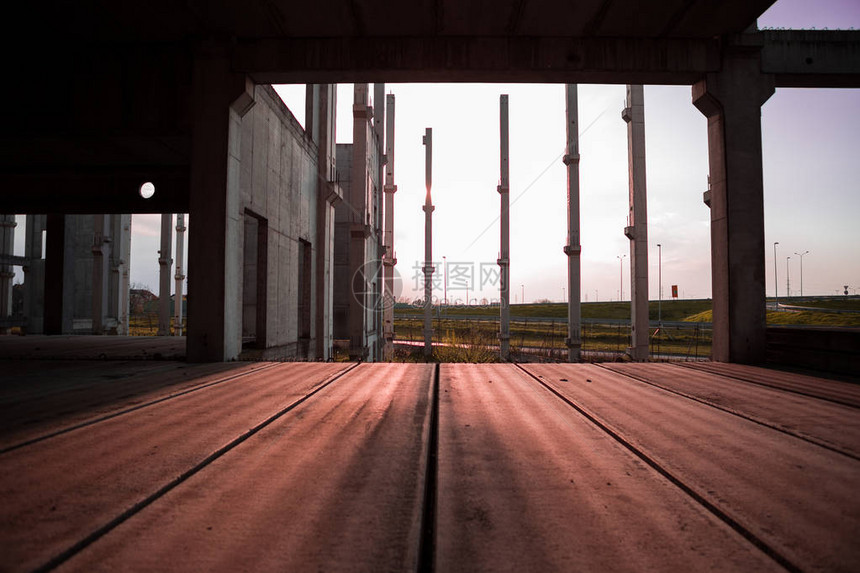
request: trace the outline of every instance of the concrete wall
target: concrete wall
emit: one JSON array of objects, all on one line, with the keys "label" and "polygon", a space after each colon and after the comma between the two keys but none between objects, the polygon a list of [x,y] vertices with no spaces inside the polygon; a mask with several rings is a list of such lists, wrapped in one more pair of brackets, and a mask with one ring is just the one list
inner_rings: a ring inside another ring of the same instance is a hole
[{"label": "concrete wall", "polygon": [[[341,176],[340,182],[344,200],[335,207],[335,239],[334,256],[335,266],[334,297],[334,338],[344,341],[353,338],[360,340],[361,352],[351,349],[352,357],[370,361],[381,359],[383,339],[379,308],[382,288],[381,251],[382,214],[378,209],[381,188],[379,178],[379,159],[377,137],[368,121],[364,130],[361,125],[354,133],[361,133],[366,139],[365,169],[356,170],[354,164],[357,159],[353,144],[337,144],[337,169]],[[360,311],[360,333],[352,332],[350,325],[350,312]],[[364,173],[364,181],[353,182],[353,174],[358,172]],[[361,254],[354,252],[355,240],[361,241]]]},{"label": "concrete wall", "polygon": [[[270,86],[260,85],[255,88],[255,105],[241,120],[241,152],[239,217],[245,229],[238,253],[242,260],[243,275],[239,288],[245,348],[254,347],[266,357],[308,359],[316,344],[314,279],[316,270],[317,211],[319,188],[317,177],[317,152],[315,144]],[[264,245],[252,244],[256,231],[262,225],[265,229]],[[303,305],[310,305],[310,324],[302,325]],[[262,332],[257,331],[255,342],[251,343],[261,318],[266,319]],[[265,255],[262,261],[258,258],[260,246],[264,246]],[[303,250],[309,248],[311,256],[303,256]],[[259,280],[264,281],[264,289],[260,288]]]},{"label": "concrete wall", "polygon": [[[130,265],[130,243],[131,215],[65,215],[62,270],[63,282],[62,334],[128,334],[128,273]],[[44,333],[44,272],[46,261],[42,256],[41,238],[44,217],[31,215],[27,217],[27,246],[25,255],[28,259],[25,270],[25,317],[27,321],[26,332],[32,334]],[[100,297],[94,306],[95,262],[94,252],[97,248],[101,254],[102,262],[100,268],[101,276],[98,293]],[[100,234],[96,234],[95,223],[97,216],[105,222]],[[96,306],[99,310],[99,317],[94,326],[93,317]]]}]

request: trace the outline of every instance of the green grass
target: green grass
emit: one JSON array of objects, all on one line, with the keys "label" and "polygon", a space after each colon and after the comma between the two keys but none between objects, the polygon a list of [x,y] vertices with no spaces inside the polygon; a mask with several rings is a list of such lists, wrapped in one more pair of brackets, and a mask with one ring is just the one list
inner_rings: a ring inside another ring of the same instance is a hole
[{"label": "green grass", "polygon": [[[587,302],[581,304],[581,316],[585,319],[608,319],[629,320],[631,304],[628,300],[621,302]],[[711,302],[708,298],[700,300],[668,300],[662,302],[662,319],[666,321],[681,321],[687,316],[711,309]],[[567,319],[567,303],[543,303],[541,304],[511,304],[511,317],[531,318],[530,317]],[[448,306],[442,310],[443,314],[450,316],[499,316],[499,306]],[[423,312],[423,308],[407,305],[398,305],[395,309],[395,316],[420,316]],[[652,320],[657,320],[659,303],[655,301],[649,301],[649,315]]]},{"label": "green grass", "polygon": [[[794,312],[782,311],[766,311],[766,324],[771,325],[786,325],[836,327],[860,327],[860,314],[842,314],[817,311],[798,311]],[[710,322],[712,318],[712,311],[708,310],[689,317],[685,320],[692,322]]]},{"label": "green grass", "polygon": [[[437,358],[443,361],[462,361],[475,362],[486,361],[478,356],[494,357],[498,352],[498,322],[460,319],[433,319],[434,341],[461,347],[475,346],[478,355],[469,357],[463,348],[436,349]],[[697,327],[678,328],[674,327],[665,327],[658,332],[651,332],[651,348],[654,353],[694,356],[708,356],[711,348],[711,330]],[[547,351],[562,351],[566,349],[567,324],[563,322],[531,322],[512,320],[510,330],[510,343],[512,348],[530,347]],[[582,350],[589,351],[624,353],[630,343],[630,326],[619,324],[601,324],[585,323],[582,328]],[[417,317],[397,317],[395,321],[396,340],[418,342],[423,341],[423,320]],[[451,356],[441,357],[443,352],[450,352]]]}]

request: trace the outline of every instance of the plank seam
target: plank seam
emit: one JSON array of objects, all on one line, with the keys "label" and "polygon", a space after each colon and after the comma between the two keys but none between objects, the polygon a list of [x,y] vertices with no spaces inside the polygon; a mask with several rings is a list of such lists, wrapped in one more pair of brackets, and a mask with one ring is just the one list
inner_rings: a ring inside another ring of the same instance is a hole
[{"label": "plank seam", "polygon": [[593,424],[673,484],[761,551],[787,570],[793,573],[801,573],[802,569],[797,566],[771,546],[714,504],[678,478],[652,458],[628,441],[602,421],[577,404],[560,393],[523,367],[519,364],[515,364],[521,371],[575,410]]}]

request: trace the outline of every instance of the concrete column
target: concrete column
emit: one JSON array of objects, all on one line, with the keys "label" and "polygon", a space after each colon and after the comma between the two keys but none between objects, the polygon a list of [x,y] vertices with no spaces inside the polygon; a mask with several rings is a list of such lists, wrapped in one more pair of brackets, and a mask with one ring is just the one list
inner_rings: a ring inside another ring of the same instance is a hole
[{"label": "concrete column", "polygon": [[105,320],[108,315],[110,282],[111,232],[111,215],[93,215],[92,268],[92,296],[91,300],[92,334],[105,334]]},{"label": "concrete column", "polygon": [[566,342],[568,349],[568,362],[579,362],[581,351],[581,277],[580,211],[579,168],[580,161],[578,123],[578,92],[576,84],[567,84],[566,89],[566,128],[567,142],[566,153],[563,160],[567,168],[568,191],[567,196],[567,225],[568,229],[567,240],[564,251],[568,258],[568,335]]},{"label": "concrete column", "polygon": [[500,268],[500,328],[499,335],[501,360],[506,361],[510,358],[510,308],[509,297],[510,293],[509,244],[510,237],[509,198],[509,147],[508,94],[500,95],[500,183],[497,189],[500,195],[500,254],[497,262]]},{"label": "concrete column", "polygon": [[186,228],[184,214],[178,213],[176,221],[176,260],[174,280],[175,280],[174,307],[174,336],[182,336],[183,324],[183,301],[184,281],[185,277],[184,270],[184,244]]},{"label": "concrete column", "polygon": [[352,295],[349,299],[348,320],[350,343],[349,355],[352,360],[365,360],[373,358],[368,347],[367,331],[368,327],[368,316],[372,314],[373,297],[372,274],[365,265],[366,259],[367,242],[373,230],[371,192],[369,185],[370,174],[368,170],[368,138],[372,113],[368,98],[368,84],[354,84],[352,160],[349,193],[349,202],[352,208],[352,218],[350,226],[349,263],[348,271],[352,282],[351,287]]},{"label": "concrete column", "polygon": [[395,98],[394,94],[388,94],[386,103],[387,107],[386,120],[386,157],[384,193],[385,197],[384,216],[384,299],[383,303],[384,313],[384,330],[385,346],[384,359],[391,359],[393,354],[394,326],[394,307],[396,303],[394,289],[394,267],[397,263],[396,254],[394,250],[394,196],[398,187],[394,184],[395,140]]},{"label": "concrete column", "polygon": [[[14,269],[12,264],[0,264],[0,318],[5,318],[11,315],[12,309],[12,285],[14,277]],[[15,215],[0,215],[0,255],[11,257],[14,256],[14,230],[17,225]]]},{"label": "concrete column", "polygon": [[158,336],[170,336],[170,289],[172,262],[172,214],[161,214],[161,231],[159,257],[159,294],[158,317]]},{"label": "concrete column", "polygon": [[622,112],[622,117],[627,124],[628,145],[629,199],[628,225],[624,228],[624,233],[630,241],[632,345],[627,352],[633,360],[642,361],[647,360],[649,355],[649,316],[648,271],[647,210],[644,111],[644,91],[642,85],[627,85],[627,93],[626,106]]},{"label": "concrete column", "polygon": [[428,360],[432,358],[432,277],[434,270],[432,259],[432,214],[435,208],[432,204],[431,192],[432,184],[432,128],[426,128],[423,143],[425,147],[425,184],[426,188],[425,203],[422,208],[425,213],[425,253],[423,269],[424,277],[424,357]]},{"label": "concrete column", "polygon": [[131,230],[132,218],[130,214],[116,215],[118,232],[114,234],[113,249],[117,280],[116,307],[117,325],[116,334],[121,335],[129,335],[129,329],[130,282]]},{"label": "concrete column", "polygon": [[241,349],[241,300],[240,296],[242,228],[239,209],[240,200],[239,179],[241,156],[241,119],[254,105],[254,85],[244,74],[232,74],[225,48],[210,45],[200,49],[195,56],[193,79],[193,99],[190,208],[189,217],[196,226],[189,242],[189,257],[193,271],[189,276],[189,327],[186,355],[191,362],[232,360],[238,356]]},{"label": "concrete column", "polygon": [[50,335],[59,335],[63,333],[64,319],[64,291],[65,267],[66,216],[62,214],[48,214],[46,218],[46,243],[44,297],[44,333]]},{"label": "concrete column", "polygon": [[708,119],[713,317],[713,340],[712,359],[716,361],[746,363],[761,363],[765,357],[765,262],[761,124],[761,107],[774,92],[774,79],[760,72],[760,47],[728,47],[719,73],[709,74],[691,88],[693,103]]},{"label": "concrete column", "polygon": [[331,356],[331,350],[333,338],[333,322],[334,206],[341,198],[337,177],[336,162],[336,85],[332,84],[308,85],[306,110],[313,119],[313,123],[308,126],[317,145],[317,161],[318,165],[317,184],[315,250],[313,300],[314,316],[313,320],[314,328],[312,335],[316,341],[316,347],[311,351],[318,360],[328,360]]},{"label": "concrete column", "polygon": [[43,257],[43,239],[46,226],[46,215],[27,215],[25,225],[25,257],[27,261],[23,268],[24,276],[24,311],[27,322],[26,334],[42,334],[44,330],[44,303],[45,261]]},{"label": "concrete column", "polygon": [[383,187],[385,163],[385,127],[387,122],[385,100],[385,83],[374,83],[373,117],[378,165],[376,181],[375,208],[374,232],[375,236],[374,247],[375,252],[373,274],[373,302],[375,331],[374,336],[375,342],[373,350],[374,360],[378,361],[383,358],[384,340],[383,296],[384,286],[384,272],[383,268],[384,250],[383,224],[384,218],[384,191]]}]

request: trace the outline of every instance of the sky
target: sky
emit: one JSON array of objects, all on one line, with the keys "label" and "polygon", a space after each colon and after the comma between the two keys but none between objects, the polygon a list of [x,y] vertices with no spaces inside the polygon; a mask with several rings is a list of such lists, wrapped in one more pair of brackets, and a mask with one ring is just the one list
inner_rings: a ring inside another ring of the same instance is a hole
[{"label": "sky", "polygon": [[[475,273],[469,299],[498,299],[498,285],[490,279],[480,290],[481,269],[497,269],[499,194],[499,95],[510,95],[511,301],[564,300],[567,281],[566,240],[566,171],[562,161],[565,145],[564,85],[438,84],[386,84],[386,92],[396,95],[395,242],[403,297],[412,298],[423,295],[419,268],[423,262],[424,129],[433,127],[434,262],[447,259],[449,274],[448,300],[466,299],[460,273]],[[841,294],[843,285],[860,288],[860,227],[855,220],[860,211],[860,90],[780,89],[762,107],[762,123],[767,295],[785,295],[788,278],[792,295],[800,294],[800,260],[803,252],[803,295]],[[669,298],[674,284],[681,298],[707,298],[711,295],[709,210],[702,201],[708,174],[706,119],[692,104],[690,86],[645,86],[646,165],[648,212],[650,299],[658,299],[658,243],[662,244],[663,298]],[[629,242],[623,234],[628,207],[627,139],[625,122],[620,118],[626,92],[623,85],[579,85],[581,229],[581,284],[583,301],[614,300],[630,298]],[[757,20],[760,28],[860,29],[860,3],[855,0],[780,0]],[[157,290],[159,215],[134,215],[131,282]],[[337,143],[352,142],[352,85],[338,85]],[[304,121],[304,86],[275,86],[300,123]],[[16,238],[16,252],[23,253],[23,237]],[[774,262],[773,242],[779,242]]]}]

